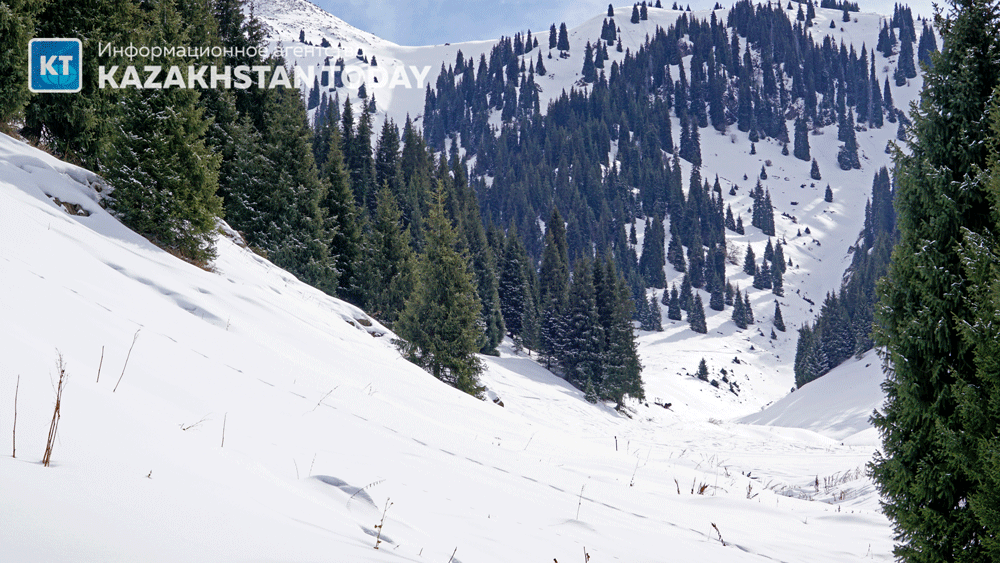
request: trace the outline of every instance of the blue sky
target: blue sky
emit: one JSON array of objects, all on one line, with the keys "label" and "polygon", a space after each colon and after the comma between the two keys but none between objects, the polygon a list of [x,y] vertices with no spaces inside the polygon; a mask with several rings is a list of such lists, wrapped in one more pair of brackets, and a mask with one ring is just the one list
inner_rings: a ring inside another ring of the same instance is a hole
[{"label": "blue sky", "polygon": [[[403,45],[422,45],[496,38],[519,31],[547,32],[550,24],[564,22],[571,27],[607,10],[608,0],[311,0],[316,4],[358,28]],[[894,1],[859,0],[862,10],[892,14]],[[931,0],[906,1],[913,9],[915,14],[931,14]],[[717,0],[689,0],[678,4],[696,9],[710,9]],[[630,1],[622,2],[613,2],[616,7],[632,5]],[[720,0],[725,7],[730,6],[734,0]],[[666,5],[673,5],[673,0],[661,0]]]}]

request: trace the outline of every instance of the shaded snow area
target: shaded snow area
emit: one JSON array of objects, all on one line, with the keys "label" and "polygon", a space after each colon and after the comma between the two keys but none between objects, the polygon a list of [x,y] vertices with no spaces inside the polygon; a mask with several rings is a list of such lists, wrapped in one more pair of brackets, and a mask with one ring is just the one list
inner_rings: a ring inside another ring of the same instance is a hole
[{"label": "shaded snow area", "polygon": [[[873,451],[872,440],[844,440],[865,424],[852,414],[878,398],[861,379],[875,379],[867,358],[848,364],[742,424],[721,420],[724,404],[705,401],[706,410],[630,403],[628,416],[584,401],[582,395],[527,356],[504,347],[500,358],[488,358],[484,381],[504,406],[466,396],[404,361],[389,342],[393,335],[363,312],[306,286],[223,235],[212,271],[199,269],[163,252],[122,226],[99,206],[100,179],[5,136],[0,138],[0,358],[0,561],[26,561],[436,561],[486,562],[580,560],[585,550],[594,561],[816,562],[890,558],[891,533],[862,467]],[[57,353],[62,355],[69,375],[51,467],[39,464],[53,411]],[[685,378],[663,379],[649,385],[665,397],[694,394]],[[17,391],[16,458],[10,457],[15,387]],[[52,198],[83,208],[90,214],[72,214]],[[373,550],[383,512],[382,544]]]}]

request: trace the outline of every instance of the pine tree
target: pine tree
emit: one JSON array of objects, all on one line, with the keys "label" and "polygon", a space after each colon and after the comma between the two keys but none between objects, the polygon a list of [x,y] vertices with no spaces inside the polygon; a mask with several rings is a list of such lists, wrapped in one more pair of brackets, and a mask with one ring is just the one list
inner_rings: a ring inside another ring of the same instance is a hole
[{"label": "pine tree", "polygon": [[707,327],[705,314],[702,300],[701,299],[700,292],[695,294],[693,303],[688,313],[688,321],[692,331],[702,334],[707,334]]},{"label": "pine tree", "polygon": [[539,76],[545,76],[547,72],[543,62],[542,54],[540,51],[537,62],[535,65],[535,73]]},{"label": "pine tree", "polygon": [[845,140],[839,151],[837,159],[842,170],[861,169],[860,160],[858,154],[858,147],[855,132],[853,126],[855,121],[854,118],[853,110],[849,109],[845,123],[847,124],[845,131],[844,129]]},{"label": "pine tree", "polygon": [[824,201],[829,202],[833,202],[833,193],[831,188],[829,184],[828,184],[825,190],[824,197]]},{"label": "pine tree", "polygon": [[457,235],[445,214],[445,188],[440,183],[432,201],[427,222],[427,242],[417,268],[417,282],[413,293],[408,300],[397,324],[397,332],[402,339],[396,343],[407,358],[440,379],[471,395],[479,397],[484,389],[477,380],[483,366],[474,353],[478,350],[479,332],[477,321],[481,307],[475,288],[474,277],[468,259],[459,252]]},{"label": "pine tree", "polygon": [[738,286],[737,285],[732,315],[732,319],[734,323],[740,329],[746,329],[748,325],[747,323],[746,306],[745,301],[741,298]]},{"label": "pine tree", "polygon": [[678,291],[676,285],[674,285],[671,290],[670,294],[670,298],[668,306],[668,314],[667,312],[668,319],[675,320],[682,320],[682,316]]},{"label": "pine tree", "polygon": [[638,5],[634,3],[630,21],[634,24],[638,24],[640,20],[640,15]]},{"label": "pine tree", "polygon": [[602,371],[601,360],[606,339],[598,314],[592,266],[587,260],[581,259],[576,262],[569,292],[566,320],[566,344],[560,362],[566,380],[572,384],[581,388],[585,386],[586,381],[601,377]]},{"label": "pine tree", "polygon": [[755,276],[757,272],[756,261],[755,255],[753,251],[752,246],[748,243],[744,259],[743,271],[748,275]]},{"label": "pine tree", "polygon": [[800,116],[795,120],[794,156],[799,159],[805,161],[810,161],[810,155],[807,124],[805,119]]},{"label": "pine tree", "polygon": [[782,332],[785,332],[786,328],[783,320],[779,303],[775,300],[775,309],[773,317],[773,324],[774,328]]},{"label": "pine tree", "polygon": [[744,295],[744,311],[745,321],[747,325],[755,324],[755,321],[751,304],[749,300],[748,294],[745,290]]},{"label": "pine tree", "polygon": [[[998,559],[996,504],[996,453],[997,419],[995,406],[995,368],[987,380],[982,367],[997,359],[973,344],[983,337],[994,346],[996,339],[983,333],[982,315],[995,315],[996,307],[980,308],[980,298],[991,290],[978,275],[983,259],[969,252],[993,237],[989,194],[979,172],[990,165],[983,119],[1000,78],[1000,60],[995,55],[1000,47],[1000,15],[994,2],[976,1],[959,4],[941,28],[943,49],[927,72],[920,103],[911,114],[913,124],[908,153],[896,153],[896,207],[900,239],[885,279],[878,287],[879,299],[874,333],[876,345],[884,347],[887,378],[883,385],[888,400],[871,420],[882,436],[882,448],[868,468],[882,496],[883,511],[893,523],[897,541],[895,557],[908,562],[953,561],[994,561]],[[966,252],[954,252],[961,245]]]},{"label": "pine tree", "polygon": [[539,276],[541,324],[540,345],[548,367],[558,362],[562,355],[565,344],[565,330],[564,319],[569,287],[569,264],[565,225],[557,209],[553,209],[545,234],[545,244]]},{"label": "pine tree", "polygon": [[[214,256],[215,219],[222,214],[221,200],[217,195],[220,157],[212,153],[205,138],[210,123],[204,118],[204,109],[198,106],[199,94],[195,91],[177,88],[164,89],[130,89],[122,97],[120,113],[115,122],[118,133],[105,175],[113,191],[109,199],[109,207],[128,226],[162,246],[171,249],[196,262],[206,262]],[[183,24],[180,15],[170,2],[158,2],[145,17],[150,40],[164,44],[185,42],[192,30]]]},{"label": "pine tree", "polygon": [[564,21],[560,26],[559,31],[558,42],[557,46],[560,51],[567,52],[570,50],[570,45],[568,37],[568,30]]},{"label": "pine tree", "polygon": [[706,362],[703,357],[700,361],[696,374],[696,377],[700,380],[708,382],[709,378],[709,371]]},{"label": "pine tree", "polygon": [[716,283],[711,290],[709,306],[712,310],[719,311],[724,310],[724,291],[722,283]]},{"label": "pine tree", "polygon": [[690,311],[693,300],[693,294],[692,287],[687,274],[685,274],[682,278],[679,297],[679,304],[681,309],[685,311]]},{"label": "pine tree", "polygon": [[555,49],[558,43],[557,40],[557,33],[555,24],[553,23],[550,28],[549,39],[549,49]]},{"label": "pine tree", "polygon": [[649,308],[649,331],[661,332],[663,331],[662,322],[662,312],[659,304],[654,295],[651,298],[648,306]]},{"label": "pine tree", "polygon": [[[587,45],[584,49],[583,54],[583,71],[581,72],[583,76],[583,81],[589,84],[592,84],[597,81],[597,69],[594,63],[594,48],[591,46],[590,41],[587,41]],[[598,50],[598,57],[600,57],[600,50]]]},{"label": "pine tree", "polygon": [[29,100],[27,65],[24,64],[23,54],[27,52],[28,42],[34,34],[36,24],[35,18],[44,6],[42,2],[35,0],[8,0],[0,11],[0,76],[4,77],[0,82],[0,124],[6,123],[19,114]]},{"label": "pine tree", "polygon": [[811,168],[810,177],[815,180],[820,180],[821,176],[819,168],[816,159],[812,159],[812,164]]},{"label": "pine tree", "polygon": [[[329,149],[324,167],[323,175],[327,182],[327,190],[319,202],[319,207],[323,212],[327,232],[331,233],[331,240],[329,246],[330,256],[335,262],[338,273],[337,295],[347,301],[360,306],[368,306],[363,297],[368,293],[364,288],[365,278],[371,277],[362,272],[364,246],[360,214],[355,202],[340,146],[339,132],[333,128]],[[401,308],[402,303],[396,303],[395,315]],[[386,318],[391,322],[395,317],[389,314]],[[403,299],[409,296],[404,294]]]},{"label": "pine tree", "polygon": [[409,229],[403,227],[402,214],[395,197],[386,187],[379,190],[376,215],[372,223],[372,230],[368,237],[367,247],[370,251],[370,259],[363,263],[365,283],[365,301],[369,312],[389,327],[393,327],[413,289],[415,280],[415,260],[411,246]]}]

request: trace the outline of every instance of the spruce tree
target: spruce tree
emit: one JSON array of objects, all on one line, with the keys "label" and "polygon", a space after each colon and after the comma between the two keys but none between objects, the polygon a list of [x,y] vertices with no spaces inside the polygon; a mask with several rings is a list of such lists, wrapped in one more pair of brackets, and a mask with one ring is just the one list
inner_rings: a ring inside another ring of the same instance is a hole
[{"label": "spruce tree", "polygon": [[560,26],[559,31],[558,42],[557,46],[560,51],[567,52],[570,50],[570,45],[568,37],[568,33],[567,28],[564,21]]},{"label": "spruce tree", "polygon": [[402,214],[395,197],[387,188],[383,187],[378,194],[376,215],[372,222],[372,230],[368,237],[367,247],[370,252],[369,259],[363,263],[367,311],[391,328],[396,321],[413,289],[415,280],[415,258],[412,251],[409,228],[403,228]]},{"label": "spruce tree", "polygon": [[755,322],[752,306],[749,300],[748,293],[744,290],[744,315],[745,321],[747,325],[754,324]]},{"label": "spruce tree", "polygon": [[[320,208],[323,212],[327,230],[331,235],[329,251],[338,271],[337,294],[340,298],[357,305],[370,307],[363,297],[368,293],[364,287],[367,277],[362,270],[364,248],[360,212],[356,205],[348,174],[344,167],[344,159],[341,151],[339,132],[333,128],[323,173],[327,183],[326,192],[319,202]],[[402,303],[397,303],[394,313],[385,316],[391,323],[401,308]],[[391,214],[392,210],[387,209],[383,212]],[[380,287],[379,294],[385,289]],[[386,216],[385,221],[392,220]]]},{"label": "spruce tree", "polygon": [[980,172],[990,165],[987,144],[988,129],[982,124],[1000,76],[1000,15],[994,2],[977,0],[956,4],[950,18],[942,21],[943,49],[927,72],[920,101],[913,112],[909,153],[896,153],[896,210],[900,238],[886,277],[878,288],[879,300],[874,333],[876,345],[884,347],[886,404],[871,417],[882,438],[882,448],[868,468],[881,494],[883,510],[896,531],[895,557],[905,562],[998,561],[996,502],[996,448],[997,425],[996,404],[995,368],[986,380],[984,368],[997,359],[973,344],[997,341],[983,332],[983,315],[996,315],[996,306],[980,307],[982,296],[991,290],[978,274],[983,260],[970,251],[993,237],[989,195]]},{"label": "spruce tree", "polygon": [[709,371],[706,362],[704,358],[702,358],[699,363],[698,368],[696,372],[696,377],[700,380],[708,382],[709,378]]},{"label": "spruce tree", "polygon": [[481,396],[483,389],[478,379],[482,366],[475,353],[478,349],[480,330],[477,324],[481,307],[476,291],[473,273],[468,260],[458,249],[458,236],[445,214],[445,187],[440,183],[434,195],[427,221],[426,246],[418,264],[416,288],[408,300],[396,326],[400,339],[396,344],[406,357],[438,378],[473,396]]},{"label": "spruce tree", "polygon": [[775,303],[775,309],[773,317],[773,324],[774,328],[782,332],[784,332],[786,329],[781,312],[780,305],[776,300]]},{"label": "spruce tree", "polygon": [[675,284],[671,289],[667,315],[669,320],[682,320],[682,316],[678,291]]},{"label": "spruce tree", "polygon": [[587,380],[599,378],[603,372],[601,363],[605,341],[604,330],[600,323],[597,307],[592,265],[586,260],[582,259],[576,262],[569,293],[566,317],[566,344],[560,362],[566,380],[579,388],[584,387]]},{"label": "spruce tree", "polygon": [[[115,121],[118,137],[111,152],[105,176],[114,191],[109,198],[109,207],[126,225],[160,245],[196,262],[205,262],[214,256],[215,220],[222,212],[221,198],[217,197],[219,157],[207,146],[205,137],[210,125],[198,103],[198,91],[179,88],[161,89],[128,89],[122,97],[119,115]],[[191,26],[185,25],[171,2],[156,2],[144,16],[144,28],[148,30],[147,39],[157,44],[179,44],[188,40]]]},{"label": "spruce tree", "polygon": [[35,18],[45,4],[38,0],[10,0],[4,2],[4,6],[0,10],[0,76],[4,77],[0,82],[0,124],[6,123],[19,114],[29,99],[27,66],[22,55],[27,52],[28,42],[34,34],[36,24]]},{"label": "spruce tree", "polygon": [[752,247],[748,242],[746,253],[744,259],[743,272],[750,276],[755,276],[757,271],[756,260],[755,255],[753,251]]},{"label": "spruce tree", "polygon": [[707,326],[703,303],[700,296],[701,292],[696,292],[693,303],[688,313],[688,321],[692,331],[702,334],[707,334]]},{"label": "spruce tree", "polygon": [[812,159],[812,164],[811,168],[810,177],[815,180],[821,180],[821,175],[816,158]]},{"label": "spruce tree", "polygon": [[638,24],[640,20],[640,12],[639,14],[638,4],[634,4],[630,20],[634,24]]},{"label": "spruce tree", "polygon": [[732,315],[732,319],[734,323],[740,329],[746,329],[748,325],[747,323],[746,306],[745,301],[741,298],[738,286],[737,285]]},{"label": "spruce tree", "polygon": [[544,250],[539,274],[541,326],[540,343],[547,366],[551,366],[561,358],[565,344],[565,331],[564,318],[568,296],[569,282],[569,264],[565,225],[558,210],[554,208],[546,229]]},{"label": "spruce tree", "polygon": [[806,120],[800,116],[795,120],[794,145],[794,156],[799,159],[805,161],[810,161],[810,151],[808,137],[808,130]]}]

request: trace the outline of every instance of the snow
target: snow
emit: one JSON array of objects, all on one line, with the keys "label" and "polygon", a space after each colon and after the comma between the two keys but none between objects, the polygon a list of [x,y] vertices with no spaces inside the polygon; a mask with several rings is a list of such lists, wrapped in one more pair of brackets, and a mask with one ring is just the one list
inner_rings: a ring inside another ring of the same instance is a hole
[{"label": "snow", "polygon": [[[403,360],[391,344],[392,333],[357,308],[314,290],[244,247],[220,224],[219,255],[209,272],[178,260],[125,228],[99,206],[103,185],[99,177],[0,134],[0,428],[0,561],[448,561],[454,552],[455,561],[578,560],[585,549],[594,561],[661,561],[665,558],[714,562],[891,560],[892,532],[864,469],[879,441],[866,419],[882,402],[880,360],[871,352],[790,394],[796,328],[815,317],[824,294],[838,286],[863,222],[862,207],[895,125],[858,134],[863,170],[839,171],[834,127],[809,140],[824,179],[811,186],[809,163],[782,156],[776,143],[760,142],[752,156],[745,133],[702,130],[703,179],[719,175],[726,201],[746,224],[746,235],[727,234],[740,262],[749,242],[759,257],[768,238],[749,225],[749,191],[766,159],[777,230],[794,265],[785,275],[781,306],[788,332],[769,338],[774,294],[753,290],[738,264],[726,266],[730,281],[749,291],[758,324],[739,332],[725,312],[706,310],[709,332],[703,336],[664,316],[664,332],[639,334],[648,405],[631,401],[626,414],[584,401],[581,393],[505,343],[498,358],[486,357],[483,381],[504,406],[463,395]],[[352,59],[360,46],[384,68],[430,65],[429,84],[459,50],[476,61],[494,41],[407,48],[376,38],[295,0],[268,0],[257,5],[276,42],[295,43],[301,27],[317,45],[319,28]],[[546,59],[542,104],[577,82],[584,42],[598,37],[603,14],[570,31],[572,57]],[[39,464],[52,411],[56,353],[62,353],[70,376],[51,468]],[[863,13],[842,32],[822,24],[841,13],[819,9],[813,32],[874,46],[881,16]],[[423,89],[375,89],[381,119],[422,113]],[[615,11],[626,47],[635,50],[646,35],[680,14],[651,8],[649,22],[628,24],[629,6]],[[720,382],[723,368],[741,392],[713,388],[691,376],[702,357]],[[920,89],[920,78],[892,91],[897,107],[906,108]],[[17,459],[6,454],[17,384]],[[375,528],[389,502],[380,549],[373,549]],[[51,198],[81,206],[89,215],[71,215]],[[880,79],[896,63],[877,56]],[[821,200],[827,182],[834,189],[834,203]],[[668,286],[681,276],[667,266]],[[691,165],[682,161],[686,187]]]},{"label": "snow", "polygon": [[[0,342],[0,435],[12,436],[13,389],[18,389],[17,458],[0,456],[0,482],[18,484],[0,491],[0,553],[4,561],[320,561],[448,560],[487,561],[576,558],[584,548],[597,560],[659,560],[664,552],[711,561],[840,561],[873,553],[887,560],[891,533],[866,478],[852,478],[872,452],[871,445],[843,445],[811,430],[740,424],[710,418],[719,412],[631,403],[629,416],[584,401],[580,393],[524,355],[504,346],[500,358],[488,358],[484,381],[505,406],[470,398],[402,360],[389,341],[392,335],[360,310],[311,289],[226,237],[219,236],[219,256],[210,272],[180,261],[127,230],[95,203],[99,178],[3,135],[0,140],[0,260],[2,275]],[[39,464],[52,407],[54,363],[61,352],[69,375],[52,467]],[[661,380],[647,367],[650,392],[670,397],[696,393],[686,381]],[[89,217],[70,215],[45,194],[88,207]],[[382,547],[374,551],[374,527],[388,502]],[[814,478],[851,478],[815,492]],[[719,543],[712,522],[728,545]]]}]

